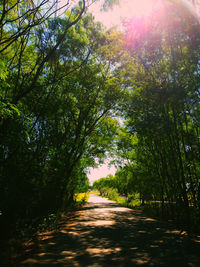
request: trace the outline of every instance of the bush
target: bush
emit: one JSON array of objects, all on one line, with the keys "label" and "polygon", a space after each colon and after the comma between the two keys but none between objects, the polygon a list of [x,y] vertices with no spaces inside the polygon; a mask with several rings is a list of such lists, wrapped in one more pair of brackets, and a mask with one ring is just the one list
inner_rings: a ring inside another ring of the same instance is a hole
[{"label": "bush", "polygon": [[118,189],[110,188],[109,187],[108,194],[108,198],[111,200],[117,200],[118,196],[119,196],[117,190]]},{"label": "bush", "polygon": [[89,198],[89,193],[78,193],[74,195],[74,199],[76,203],[81,204],[81,205],[87,203],[87,202]]},{"label": "bush", "polygon": [[111,200],[117,200],[118,196],[119,196],[117,191],[118,190],[114,188],[102,187],[100,190],[100,195],[104,197],[106,197]]}]

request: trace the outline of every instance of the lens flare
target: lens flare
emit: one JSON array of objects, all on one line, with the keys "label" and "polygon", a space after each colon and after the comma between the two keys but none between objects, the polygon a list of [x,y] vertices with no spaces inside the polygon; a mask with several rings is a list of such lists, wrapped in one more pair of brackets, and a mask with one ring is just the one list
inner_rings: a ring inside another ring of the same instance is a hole
[{"label": "lens flare", "polygon": [[[185,0],[154,0],[150,1],[148,5],[140,12],[143,3],[146,1],[144,0],[138,3],[135,7],[133,2],[131,7],[135,8],[134,10],[139,12],[134,16],[132,11],[132,18],[127,17],[123,20],[123,24],[125,28],[126,32],[126,46],[129,48],[134,48],[138,47],[148,39],[150,38],[152,43],[159,44],[162,30],[158,34],[157,29],[170,31],[172,35],[181,32],[189,31],[189,28],[188,28],[192,21],[198,22],[198,15],[194,5]],[[154,36],[152,36],[152,32],[154,32]]]},{"label": "lens flare", "polygon": [[138,18],[145,17],[151,15],[152,13],[157,7],[161,2],[161,0],[139,0],[141,1],[136,0],[126,1],[123,5],[123,2],[121,8],[125,9],[123,13],[129,18],[133,17]]}]

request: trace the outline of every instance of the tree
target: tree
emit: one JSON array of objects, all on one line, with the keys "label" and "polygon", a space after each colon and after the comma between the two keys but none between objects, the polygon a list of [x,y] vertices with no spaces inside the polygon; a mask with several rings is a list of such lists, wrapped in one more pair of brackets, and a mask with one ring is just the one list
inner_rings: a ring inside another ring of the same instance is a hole
[{"label": "tree", "polygon": [[198,72],[199,64],[198,60],[199,56],[199,24],[196,18],[182,5],[177,3],[169,4],[166,1],[165,8],[160,16],[150,21],[146,20],[140,21],[134,18],[125,22],[127,31],[126,32],[127,48],[130,52],[130,58],[126,64],[126,74],[129,78],[125,80],[129,83],[127,97],[126,101],[122,107],[123,112],[127,121],[127,127],[130,133],[138,138],[138,143],[135,147],[135,162],[138,167],[138,175],[142,169],[141,183],[146,185],[155,198],[160,200],[164,209],[165,199],[170,206],[172,216],[174,216],[174,207],[173,203],[176,202],[177,207],[175,216],[180,217],[180,205],[183,206],[184,219],[190,229],[191,217],[189,202],[190,200],[196,207],[198,200],[198,169],[197,165],[198,157],[198,153],[192,156],[198,145],[196,146],[198,138],[196,134],[199,130],[193,130],[199,127],[195,123],[199,120],[195,110],[198,110],[199,84],[199,76]]},{"label": "tree", "polygon": [[[45,31],[40,28],[35,29],[23,50],[18,50],[17,41],[21,45],[22,40],[18,39],[12,46],[15,57],[9,59],[8,72],[2,85],[1,112],[1,149],[0,153],[1,169],[0,187],[1,191],[0,201],[3,221],[11,229],[17,225],[22,228],[25,224],[51,213],[63,209],[73,201],[73,195],[81,184],[87,182],[85,171],[87,167],[93,165],[94,157],[101,157],[105,149],[109,148],[111,136],[117,124],[110,118],[120,96],[120,88],[113,76],[114,61],[108,58],[108,52],[104,53],[105,46],[114,45],[116,39],[111,36],[111,32],[104,33],[99,23],[94,23],[92,15],[85,15],[77,25],[68,29],[64,39],[59,43],[70,19],[75,18],[80,8],[76,8],[71,13],[67,13],[65,18],[50,19],[46,22]],[[37,76],[41,63],[58,43],[59,44],[51,57],[45,63],[41,71]],[[104,143],[102,136],[106,136]],[[17,102],[14,104],[16,98],[18,98]]]}]

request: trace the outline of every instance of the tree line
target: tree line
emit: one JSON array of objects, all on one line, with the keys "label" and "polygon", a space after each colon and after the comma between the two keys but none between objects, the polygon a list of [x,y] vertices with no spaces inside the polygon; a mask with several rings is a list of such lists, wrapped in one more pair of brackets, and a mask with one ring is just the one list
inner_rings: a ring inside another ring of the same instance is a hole
[{"label": "tree line", "polygon": [[125,100],[119,108],[124,116],[124,125],[118,130],[118,134],[114,142],[116,147],[115,162],[119,168],[114,178],[97,181],[95,187],[102,186],[103,181],[109,187],[117,188],[119,193],[131,194],[139,193],[143,201],[151,199],[160,209],[160,214],[174,220],[189,229],[199,232],[200,208],[200,138],[200,101],[200,77],[199,73],[200,31],[198,19],[179,1],[173,4],[169,1],[165,1],[165,8],[158,14],[153,17],[142,20],[135,18],[124,21],[125,29],[125,43],[129,56],[125,62],[122,71],[122,85],[127,88]]},{"label": "tree line", "polygon": [[95,23],[92,15],[86,13],[86,4],[84,0],[73,6],[73,1],[67,1],[62,16],[55,16],[55,12],[59,11],[60,7],[47,0],[39,1],[37,7],[33,1],[23,1],[7,0],[0,6],[1,16],[1,21],[0,88],[0,193],[1,229],[3,233],[9,234],[32,223],[36,223],[45,216],[63,210],[73,202],[74,193],[88,189],[89,184],[85,169],[89,166],[94,166],[96,156],[103,160],[111,142],[112,134],[117,126],[117,122],[112,118],[111,111],[115,109],[118,101],[112,101],[118,98],[121,88],[116,83],[113,71],[115,63],[109,56],[109,52],[116,41],[117,34],[110,31],[105,31],[100,23]]}]

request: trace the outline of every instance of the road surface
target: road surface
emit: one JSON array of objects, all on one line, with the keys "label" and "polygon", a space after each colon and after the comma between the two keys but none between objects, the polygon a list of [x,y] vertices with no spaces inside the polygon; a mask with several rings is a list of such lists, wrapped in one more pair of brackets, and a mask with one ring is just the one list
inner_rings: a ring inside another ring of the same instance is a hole
[{"label": "road surface", "polygon": [[78,266],[96,266],[113,266],[117,267],[122,266],[126,267],[131,266],[200,266],[200,239],[196,238],[188,238],[186,234],[181,234],[171,226],[147,217],[138,211],[123,207],[113,202],[91,194],[88,204],[80,210],[72,213],[70,216],[65,218],[61,223],[59,231],[46,232],[39,235],[39,240],[37,246],[27,248],[27,254],[20,263],[19,266]]}]

